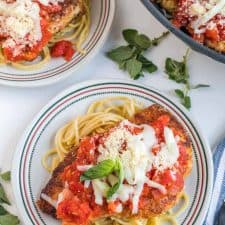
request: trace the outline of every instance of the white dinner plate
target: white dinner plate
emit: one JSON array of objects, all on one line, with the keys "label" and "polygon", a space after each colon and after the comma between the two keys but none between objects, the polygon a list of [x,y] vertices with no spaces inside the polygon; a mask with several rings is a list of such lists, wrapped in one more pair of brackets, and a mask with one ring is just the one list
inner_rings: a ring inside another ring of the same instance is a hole
[{"label": "white dinner plate", "polygon": [[156,103],[160,104],[172,113],[183,126],[190,136],[192,142],[194,154],[193,155],[193,169],[190,176],[185,180],[185,189],[190,198],[190,203],[185,212],[178,217],[179,225],[200,225],[203,221],[210,203],[210,198],[212,190],[213,175],[212,156],[208,145],[198,128],[184,108],[174,103],[163,94],[153,88],[141,85],[133,82],[110,80],[99,80],[95,81],[84,82],[71,87],[61,93],[47,104],[34,119],[25,132],[18,146],[14,157],[12,175],[13,187],[18,209],[20,210],[26,225],[56,225],[61,223],[42,213],[37,206],[36,202],[40,195],[40,192],[47,182],[50,176],[42,166],[41,159],[46,150],[51,148],[53,144],[53,139],[56,131],[66,123],[75,117],[84,113],[92,102],[108,96],[125,96],[134,98],[146,106]]},{"label": "white dinner plate", "polygon": [[40,86],[50,84],[58,81],[63,79],[70,75],[74,75],[76,70],[80,68],[83,65],[87,64],[87,61],[93,57],[98,51],[105,41],[110,31],[111,26],[113,21],[115,10],[115,0],[90,0],[91,6],[91,23],[90,32],[83,46],[87,53],[85,54],[76,53],[73,57],[71,61],[67,62],[62,58],[53,58],[46,64],[40,69],[32,71],[28,71],[16,69],[8,65],[0,67],[0,84],[23,87],[27,87]]}]

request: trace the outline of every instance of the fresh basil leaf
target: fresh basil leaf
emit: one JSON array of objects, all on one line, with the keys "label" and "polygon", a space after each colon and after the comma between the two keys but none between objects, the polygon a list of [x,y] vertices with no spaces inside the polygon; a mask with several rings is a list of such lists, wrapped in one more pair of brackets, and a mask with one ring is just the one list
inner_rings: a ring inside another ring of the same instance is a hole
[{"label": "fresh basil leaf", "polygon": [[179,89],[176,89],[175,92],[179,98],[180,97],[182,99],[184,99],[185,95],[183,91]]},{"label": "fresh basil leaf", "polygon": [[119,182],[117,183],[110,188],[107,193],[107,197],[106,195],[107,199],[110,199],[113,195],[113,193],[114,195],[119,188],[120,187],[120,183]]},{"label": "fresh basil leaf", "polygon": [[166,59],[165,68],[165,72],[168,74],[169,78],[170,79],[176,81],[178,83],[185,83],[185,85],[188,81],[189,77],[187,70],[187,67],[185,63],[183,62],[179,62],[170,58],[168,58]]},{"label": "fresh basil leaf", "polygon": [[6,181],[10,181],[11,179],[11,173],[12,172],[8,171],[6,172],[5,172],[0,175],[2,179]]},{"label": "fresh basil leaf", "polygon": [[130,45],[134,46],[135,44],[135,38],[138,33],[138,31],[134,29],[126,29],[125,31],[124,29],[122,33],[124,38]]},{"label": "fresh basil leaf", "polygon": [[120,160],[116,160],[115,165],[115,172],[119,179],[119,181],[108,190],[107,195],[107,199],[110,199],[113,195],[118,190],[120,186],[123,182],[124,178],[124,173],[122,164]]},{"label": "fresh basil leaf", "polygon": [[115,165],[115,164],[114,160],[107,159],[109,160],[105,160],[99,163],[95,166],[86,171],[81,175],[80,180],[81,181],[87,180],[91,180],[105,177],[112,173],[114,169]]},{"label": "fresh basil leaf", "polygon": [[191,107],[191,100],[189,96],[185,96],[184,99],[183,105],[189,110]]},{"label": "fresh basil leaf", "polygon": [[133,53],[133,52],[131,48],[127,46],[123,46],[119,47],[115,49],[114,49],[107,53],[107,56],[114,61],[119,62],[126,60],[132,57]]},{"label": "fresh basil leaf", "polygon": [[20,222],[17,216],[15,216],[11,214],[7,214],[5,215],[1,215],[0,218],[0,224],[3,225],[18,225]]},{"label": "fresh basil leaf", "polygon": [[3,215],[8,214],[8,213],[2,205],[0,205],[0,215]]},{"label": "fresh basil leaf", "polygon": [[210,87],[210,85],[206,84],[197,84],[199,85],[192,86],[191,89],[195,89],[202,88]]},{"label": "fresh basil leaf", "polygon": [[151,41],[146,35],[142,34],[138,35],[136,35],[134,40],[136,45],[142,49],[146,50],[147,49],[150,47],[151,47]]},{"label": "fresh basil leaf", "polygon": [[126,64],[126,68],[131,77],[132,78],[134,79],[139,73],[140,75],[140,73],[142,69],[142,63],[137,60],[134,58],[130,59],[129,59]]},{"label": "fresh basil leaf", "polygon": [[152,40],[152,44],[153,46],[157,46],[162,40],[170,34],[170,33],[168,30],[167,32],[163,32],[159,37],[155,38]]},{"label": "fresh basil leaf", "polygon": [[0,203],[5,203],[9,205],[10,205],[10,203],[7,197],[3,187],[1,183],[0,186]]}]

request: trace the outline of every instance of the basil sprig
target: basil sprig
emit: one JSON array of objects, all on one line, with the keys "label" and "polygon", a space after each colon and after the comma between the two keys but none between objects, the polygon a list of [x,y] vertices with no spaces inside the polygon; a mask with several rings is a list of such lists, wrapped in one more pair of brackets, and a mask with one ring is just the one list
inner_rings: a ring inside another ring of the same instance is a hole
[{"label": "basil sprig", "polygon": [[190,78],[187,64],[187,60],[189,52],[189,49],[187,49],[186,53],[184,56],[182,61],[177,61],[171,58],[167,58],[165,64],[165,71],[168,75],[169,79],[173,80],[178,83],[182,83],[184,85],[183,89],[175,89],[176,96],[177,95],[180,99],[182,104],[188,109],[192,108],[191,107],[191,103],[190,92],[192,89],[196,89],[205,87],[209,87],[209,85],[207,84],[200,84],[193,86],[190,85]]},{"label": "basil sprig", "polygon": [[142,76],[144,76],[144,72],[152,73],[156,71],[158,69],[156,65],[151,61],[146,58],[143,54],[144,52],[154,46],[157,46],[161,41],[163,39],[169,34],[169,32],[165,32],[161,35],[158,37],[151,40],[149,37],[144,34],[139,34],[137,30],[133,29],[127,29],[122,32],[124,40],[126,41],[128,45],[119,47],[111,50],[112,51],[107,52],[107,56],[112,60],[118,64],[120,69],[121,69],[128,72],[131,78],[136,80]]},{"label": "basil sprig", "polygon": [[124,178],[124,174],[122,164],[119,160],[116,160],[115,165],[114,171],[118,177],[118,182],[115,184],[108,190],[107,195],[107,199],[110,199],[113,195],[119,188],[122,183]]},{"label": "basil sprig", "polygon": [[95,166],[89,169],[83,173],[80,177],[80,181],[91,180],[104,178],[113,173],[118,176],[118,182],[108,189],[106,196],[109,200],[115,192],[118,190],[123,181],[124,177],[123,172],[123,168],[121,163],[119,159],[115,160],[108,159],[99,163]]}]

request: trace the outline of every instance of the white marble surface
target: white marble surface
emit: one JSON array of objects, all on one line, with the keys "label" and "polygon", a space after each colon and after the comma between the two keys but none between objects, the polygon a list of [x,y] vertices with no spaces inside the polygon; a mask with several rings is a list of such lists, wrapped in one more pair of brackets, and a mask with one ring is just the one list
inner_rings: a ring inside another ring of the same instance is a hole
[{"label": "white marble surface", "polygon": [[[28,124],[40,109],[53,97],[62,90],[73,84],[90,79],[115,78],[130,79],[128,75],[117,68],[117,65],[105,57],[104,53],[111,48],[123,43],[121,32],[124,28],[135,28],[151,37],[159,35],[165,28],[151,16],[139,0],[117,0],[117,6],[115,18],[111,32],[104,46],[91,62],[62,82],[45,87],[28,89],[0,86],[0,167],[3,170],[11,170],[11,161],[18,141],[21,135]],[[207,57],[195,52],[191,52],[189,62],[188,61],[192,84],[203,83],[211,84],[210,88],[195,90],[191,92],[192,104],[191,112],[198,123],[202,131],[209,143],[212,149],[225,135],[225,65],[218,63]],[[167,79],[164,73],[164,63],[166,57],[172,57],[180,60],[186,50],[187,46],[172,34],[156,48],[148,52],[147,56],[155,62],[159,67],[158,72],[152,75],[147,74],[144,78],[139,79],[138,82],[152,86],[162,91],[172,98],[177,101],[176,97],[173,94],[173,89],[178,88],[179,85]],[[10,186],[8,184],[7,189],[12,194]],[[13,202],[13,195],[11,194],[11,201]],[[13,212],[16,209],[12,208]]]}]

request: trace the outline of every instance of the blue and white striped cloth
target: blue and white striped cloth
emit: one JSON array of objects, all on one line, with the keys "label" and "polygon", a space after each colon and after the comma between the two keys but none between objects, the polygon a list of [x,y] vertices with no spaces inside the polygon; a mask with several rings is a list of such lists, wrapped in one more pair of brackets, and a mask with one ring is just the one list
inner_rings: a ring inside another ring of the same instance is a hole
[{"label": "blue and white striped cloth", "polygon": [[[217,220],[219,211],[225,199],[225,137],[222,141],[216,148],[213,155],[214,167],[214,186],[211,203],[209,209],[204,225],[217,225]],[[225,225],[225,220],[224,223]]]}]

